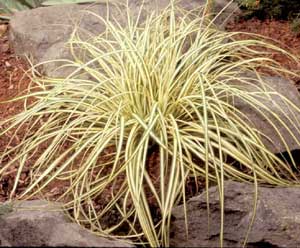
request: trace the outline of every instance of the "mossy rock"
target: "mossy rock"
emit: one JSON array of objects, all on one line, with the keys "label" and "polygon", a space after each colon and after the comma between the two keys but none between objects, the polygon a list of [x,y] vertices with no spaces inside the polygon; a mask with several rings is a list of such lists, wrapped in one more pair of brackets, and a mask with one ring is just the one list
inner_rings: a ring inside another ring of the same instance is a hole
[{"label": "mossy rock", "polygon": [[294,19],[291,24],[291,29],[294,34],[298,36],[300,35],[300,17],[298,17]]},{"label": "mossy rock", "polygon": [[0,217],[10,213],[13,211],[13,204],[11,203],[2,203],[4,204],[0,204]]}]

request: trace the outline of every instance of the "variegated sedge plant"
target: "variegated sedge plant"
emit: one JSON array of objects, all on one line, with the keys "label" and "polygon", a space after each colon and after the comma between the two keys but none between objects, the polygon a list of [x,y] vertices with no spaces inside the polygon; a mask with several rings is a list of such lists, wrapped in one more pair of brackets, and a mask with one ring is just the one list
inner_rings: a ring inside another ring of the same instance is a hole
[{"label": "variegated sedge plant", "polygon": [[[107,26],[106,32],[85,40],[81,40],[76,28],[69,42],[74,59],[65,62],[64,66],[73,68],[74,72],[64,78],[49,78],[32,75],[33,83],[28,94],[17,99],[35,98],[35,103],[25,105],[25,111],[1,124],[13,123],[2,131],[1,136],[14,129],[15,133],[27,123],[33,123],[27,134],[16,147],[7,149],[1,155],[1,160],[12,154],[17,154],[0,169],[1,178],[17,162],[19,166],[11,196],[15,192],[23,169],[28,158],[36,158],[30,167],[31,182],[19,198],[24,199],[45,192],[46,187],[54,181],[68,181],[68,189],[56,200],[64,200],[66,209],[70,211],[74,220],[101,235],[115,235],[118,229],[127,226],[127,233],[120,237],[155,246],[168,246],[172,209],[181,202],[186,212],[186,199],[185,185],[189,178],[204,178],[207,190],[213,181],[219,188],[221,215],[221,226],[220,245],[223,239],[224,205],[224,180],[229,179],[253,183],[256,190],[259,183],[288,186],[298,184],[298,180],[291,167],[268,150],[262,141],[263,134],[251,126],[246,116],[232,104],[232,99],[239,98],[256,108],[269,121],[267,114],[272,110],[260,103],[260,99],[268,99],[275,94],[288,104],[293,111],[300,112],[296,105],[267,86],[258,69],[263,67],[278,73],[291,73],[253,47],[267,48],[294,57],[283,50],[258,39],[235,40],[237,33],[218,30],[206,16],[199,17],[180,9],[172,1],[170,6],[158,15],[150,14],[142,24],[128,14],[128,25],[124,27],[113,21],[99,17]],[[248,84],[255,84],[257,89],[253,94],[238,86],[238,81]],[[114,210],[119,219],[110,225],[101,220],[109,215]],[[156,149],[157,162],[149,164],[149,148]],[[156,222],[150,209],[155,205],[161,218]],[[46,142],[43,152],[35,153]],[[102,204],[101,209],[94,203],[100,200]],[[150,174],[154,169],[156,176]],[[280,121],[279,116],[273,117]],[[299,125],[295,123],[297,131]],[[207,201],[209,207],[209,195]]]}]

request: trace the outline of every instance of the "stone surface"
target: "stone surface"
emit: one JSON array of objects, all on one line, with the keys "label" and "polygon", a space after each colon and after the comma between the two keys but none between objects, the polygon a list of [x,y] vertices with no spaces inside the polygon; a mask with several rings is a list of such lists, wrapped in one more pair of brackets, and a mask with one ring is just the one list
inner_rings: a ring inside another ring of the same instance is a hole
[{"label": "stone surface", "polygon": [[[10,25],[10,40],[15,52],[19,55],[30,55],[35,64],[46,61],[56,59],[67,59],[72,57],[66,44],[76,24],[81,30],[80,34],[83,39],[87,38],[92,34],[98,34],[105,31],[105,25],[100,19],[86,12],[85,9],[105,18],[107,17],[107,7],[105,2],[92,5],[82,4],[72,4],[55,6],[39,8],[27,11],[18,12],[11,18]],[[117,0],[118,4],[112,2],[109,7],[109,19],[115,18],[121,25],[126,25],[127,19],[124,4],[127,0]],[[147,14],[153,11],[161,11],[169,4],[169,0],[145,0],[144,9],[140,19],[142,23]],[[58,63],[47,64],[43,65],[41,69],[46,75],[53,76],[66,76],[71,71],[62,69],[54,71],[55,68],[62,63]],[[216,21],[217,24],[221,26],[224,21],[235,13],[239,11],[237,5],[232,3]],[[206,0],[181,0],[179,5],[187,10],[198,8],[206,2]],[[130,13],[134,18],[138,15],[142,1],[138,0],[130,0],[129,5]],[[229,0],[217,0],[214,4],[216,12],[222,10]]]},{"label": "stone surface", "polygon": [[[299,247],[300,241],[300,188],[275,188],[259,187],[259,195],[257,205],[256,217],[249,236],[247,247],[252,248],[272,247],[276,248],[281,247]],[[189,234],[187,240],[185,233],[184,211],[182,205],[175,208],[173,214],[175,219],[171,225],[172,231],[171,246],[178,247],[219,247],[220,221],[220,217],[219,194],[216,187],[209,188],[210,202],[210,231],[208,235],[207,225],[206,192],[189,200],[187,204],[188,218],[188,228]],[[253,198],[254,189],[253,185],[227,181],[225,184],[225,204],[224,239],[224,247],[241,247],[253,213]]]},{"label": "stone surface", "polygon": [[56,246],[65,247],[135,247],[123,241],[117,240],[112,240],[96,236],[75,223],[71,223],[62,211],[58,204],[51,203],[51,204],[45,201],[33,200],[35,201],[15,202],[11,205],[9,204],[0,205],[0,246],[26,247],[37,246],[45,246],[54,247]]},{"label": "stone surface", "polygon": [[[236,98],[234,99],[234,103],[237,108],[249,118],[251,125],[264,134],[268,139],[263,136],[262,137],[263,142],[270,151],[274,153],[282,153],[288,150],[296,150],[300,149],[300,112],[292,108],[287,102],[291,101],[295,106],[300,107],[300,95],[294,84],[289,80],[278,77],[262,77],[265,83],[265,91],[270,93],[269,98],[265,97],[254,97],[263,107],[256,109],[248,103],[240,99]],[[247,92],[262,91],[262,86],[256,83],[250,84],[241,84],[239,83],[242,89]],[[277,131],[271,124],[271,123],[275,124]],[[267,111],[264,107],[271,110],[272,111]],[[279,119],[280,119],[284,122],[282,124]],[[287,146],[285,146],[284,141],[285,141]],[[257,87],[260,87],[259,91]],[[295,138],[292,138],[294,134]]]}]

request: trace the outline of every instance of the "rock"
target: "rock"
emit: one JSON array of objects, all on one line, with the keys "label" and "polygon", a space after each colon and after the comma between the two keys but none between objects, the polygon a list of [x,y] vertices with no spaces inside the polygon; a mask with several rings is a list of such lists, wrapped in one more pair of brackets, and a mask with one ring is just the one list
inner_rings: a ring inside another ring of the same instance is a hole
[{"label": "rock", "polygon": [[[87,10],[95,13],[105,18],[107,14],[107,7],[105,2],[92,5],[80,4],[72,4],[38,8],[31,10],[18,12],[14,14],[10,21],[10,41],[17,55],[31,55],[34,64],[55,59],[70,59],[71,57],[69,50],[66,44],[76,23],[80,28],[80,34],[83,39],[88,39],[89,35],[98,34],[105,31],[105,24],[99,19],[83,10]],[[115,18],[122,26],[126,25],[127,21],[125,7],[121,4],[125,4],[126,0],[119,0],[114,3],[109,4],[109,15],[110,19]],[[147,13],[154,11],[161,11],[169,4],[170,0],[159,0],[155,1],[149,0],[145,0],[144,11],[140,19],[142,22],[145,18]],[[53,70],[62,63],[57,62],[43,65],[41,71],[48,76],[67,76],[70,71],[62,69],[55,71]],[[206,2],[206,0],[180,0],[180,6],[188,10],[198,8]],[[224,13],[215,22],[220,25],[229,17],[234,13],[240,12],[236,4],[231,3]],[[142,0],[129,0],[129,8],[132,16],[137,17]],[[220,11],[230,0],[217,0],[214,5],[216,11]]]},{"label": "rock", "polygon": [[58,204],[50,203],[45,201],[33,200],[35,201],[16,202],[12,205],[8,204],[4,204],[0,205],[0,246],[26,247],[37,246],[46,246],[53,247],[58,246],[63,247],[67,246],[74,247],[135,247],[121,240],[112,240],[94,235],[80,226],[69,221]]},{"label": "rock", "polygon": [[[284,188],[275,188],[259,187],[259,195],[257,205],[256,217],[249,235],[247,247],[250,248],[275,247],[298,247],[300,243],[300,191],[298,187]],[[203,193],[199,196],[190,199],[187,204],[188,218],[188,239],[186,236],[183,206],[179,206],[174,209],[173,214],[175,218],[171,225],[173,237],[171,239],[171,246],[178,247],[219,247],[220,223],[220,217],[219,194],[216,186],[209,189],[210,201],[210,232],[208,233],[207,225],[208,221],[207,217],[206,198],[206,193]],[[224,232],[224,247],[241,247],[245,237],[253,212],[254,187],[250,184],[227,181],[225,184],[225,209]]]},{"label": "rock", "polygon": [[[268,139],[262,136],[262,141],[269,150],[274,153],[282,153],[288,150],[296,150],[300,149],[300,131],[299,127],[300,119],[300,112],[292,109],[285,99],[292,102],[295,106],[300,107],[300,96],[298,90],[292,82],[286,79],[278,77],[262,77],[266,85],[266,91],[279,93],[282,97],[274,94],[270,94],[270,98],[256,96],[256,98],[260,104],[271,110],[269,112],[260,107],[258,111],[248,103],[238,98],[234,98],[234,105],[243,113],[248,117],[252,126],[265,135]],[[244,91],[249,92],[257,91],[258,87],[263,88],[256,83],[250,84],[239,84],[239,85]],[[274,123],[278,131],[270,124],[270,123]],[[283,122],[282,124],[276,117],[277,115]],[[286,142],[287,148],[284,144],[283,139]],[[296,137],[293,139],[292,133]],[[292,134],[288,131],[289,128]],[[262,113],[259,112],[260,109]]]}]

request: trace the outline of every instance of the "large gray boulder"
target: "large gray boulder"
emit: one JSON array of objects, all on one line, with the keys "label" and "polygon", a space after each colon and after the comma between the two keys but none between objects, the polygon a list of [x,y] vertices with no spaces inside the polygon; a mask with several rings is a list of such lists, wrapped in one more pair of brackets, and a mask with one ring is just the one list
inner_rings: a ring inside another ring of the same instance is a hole
[{"label": "large gray boulder", "polygon": [[[86,11],[91,11],[104,18],[107,18],[107,3],[105,1],[93,5],[87,4],[70,4],[39,8],[26,11],[18,12],[11,18],[10,25],[10,41],[17,55],[29,55],[33,60],[34,64],[50,60],[59,59],[67,59],[71,58],[70,52],[66,44],[76,24],[81,31],[80,34],[83,39],[90,37],[90,35],[97,34],[104,32],[106,27],[102,21]],[[127,22],[126,9],[125,4],[127,0],[120,0],[116,1],[110,1],[109,8],[109,17],[112,21],[114,17],[121,25],[125,26]],[[170,4],[170,0],[145,0],[142,14],[140,20],[142,22],[148,13],[161,11]],[[55,70],[61,63],[56,62],[43,65],[41,69],[43,73],[49,76],[65,76],[69,74],[70,70],[63,69],[59,70]],[[234,14],[239,11],[237,4],[231,3],[221,16],[215,21],[220,26],[225,23],[227,18],[234,16]],[[192,10],[201,7],[207,0],[180,0],[179,5],[187,10]],[[129,0],[129,5],[130,13],[134,18],[138,16],[142,1],[138,0]],[[215,13],[221,11],[230,1],[228,0],[217,0],[214,4]],[[194,11],[201,16],[201,11]]]},{"label": "large gray boulder", "polygon": [[[275,188],[259,187],[259,195],[257,205],[256,216],[249,237],[247,247],[251,248],[274,247],[299,247],[300,241],[300,188]],[[173,212],[175,219],[171,224],[172,230],[171,246],[178,247],[219,247],[220,225],[220,216],[219,193],[216,186],[209,189],[210,209],[210,230],[208,234],[207,226],[208,220],[207,216],[206,193],[200,195],[189,200],[187,204],[188,230],[188,239],[186,235],[183,206],[176,207]],[[224,232],[224,247],[241,247],[251,219],[253,214],[254,198],[254,188],[252,184],[239,183],[228,180],[225,184],[225,209]]]},{"label": "large gray boulder", "polygon": [[58,246],[63,247],[134,247],[134,246],[124,241],[116,240],[112,240],[94,235],[80,226],[74,223],[71,223],[65,215],[59,205],[45,201],[33,200],[35,201],[14,202],[13,205],[7,204],[0,205],[0,246],[25,247],[30,247],[34,246],[41,247],[43,246],[54,247]]},{"label": "large gray boulder", "polygon": [[[254,128],[261,132],[261,137],[264,144],[272,153],[282,153],[286,151],[300,150],[300,109],[300,95],[294,83],[284,78],[266,76],[262,78],[265,85],[261,85],[257,82],[253,82],[249,84],[238,82],[238,87],[248,94],[249,93],[257,92],[254,98],[257,102],[252,105],[240,98],[234,98],[234,104],[237,109],[246,116],[245,120]],[[291,107],[293,103],[295,107]],[[259,103],[261,106],[257,107]],[[245,75],[248,77],[251,75]]]}]

